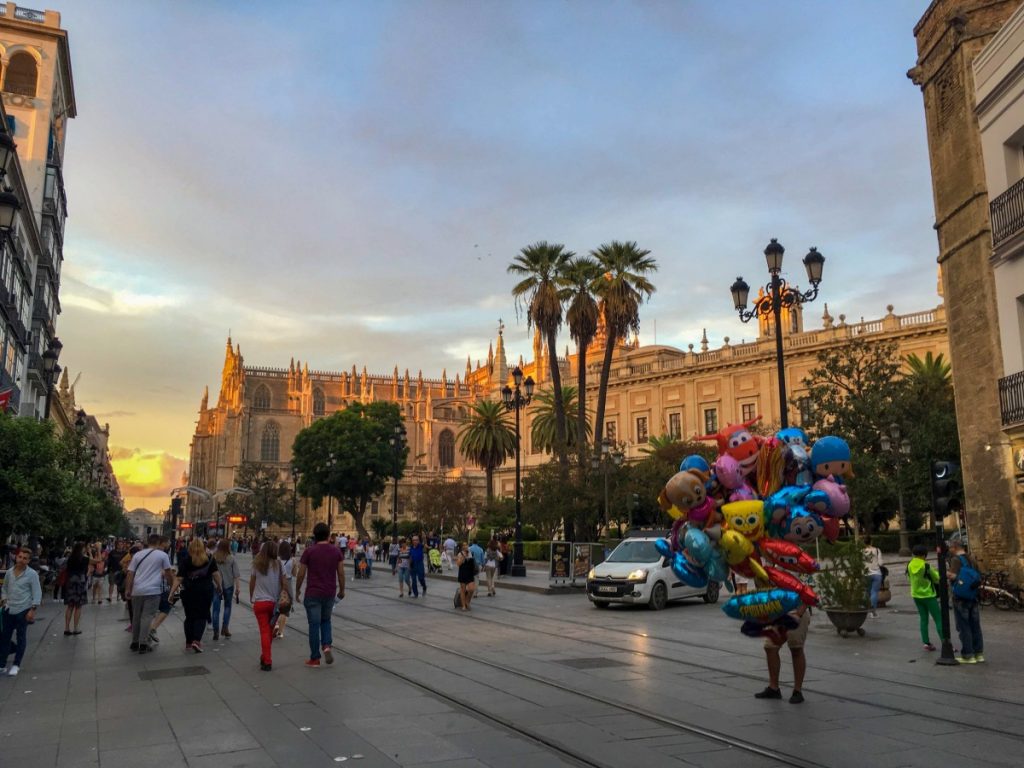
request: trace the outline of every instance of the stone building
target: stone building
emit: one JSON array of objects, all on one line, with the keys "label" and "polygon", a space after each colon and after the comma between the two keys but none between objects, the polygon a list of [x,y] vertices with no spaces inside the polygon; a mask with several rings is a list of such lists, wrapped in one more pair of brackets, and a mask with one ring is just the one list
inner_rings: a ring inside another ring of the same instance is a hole
[{"label": "stone building", "polygon": [[[1005,432],[999,393],[1001,379],[1019,372],[1020,349],[1004,358],[1005,347],[1000,340],[1000,294],[993,265],[993,233],[990,221],[990,199],[1005,192],[1004,184],[1021,178],[1012,151],[991,162],[993,174],[987,180],[979,120],[991,127],[996,114],[989,108],[997,98],[994,79],[1015,78],[1017,73],[993,72],[990,66],[1007,51],[982,52],[1020,5],[1022,0],[933,0],[914,29],[919,59],[907,75],[922,89],[930,156],[941,272],[948,313],[950,351],[955,387],[968,527],[975,550],[988,567],[1007,565],[1024,572],[1021,550],[1024,533],[1024,513],[1020,491],[1015,481],[1012,448]],[[1007,135],[1007,149],[1020,151],[1020,135]],[[1004,287],[1007,297],[1021,294],[1021,285]],[[1003,272],[999,281],[1017,271],[1009,261],[1010,270]],[[997,249],[997,263],[1010,254]],[[1009,245],[1001,230],[998,245]],[[981,90],[976,94],[976,74]],[[1019,367],[1007,371],[1006,363]]]}]

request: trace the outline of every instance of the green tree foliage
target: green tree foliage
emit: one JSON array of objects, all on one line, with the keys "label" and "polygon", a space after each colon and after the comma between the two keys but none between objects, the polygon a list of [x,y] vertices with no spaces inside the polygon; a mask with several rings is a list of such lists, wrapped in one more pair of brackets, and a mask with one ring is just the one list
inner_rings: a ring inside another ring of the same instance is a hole
[{"label": "green tree foliage", "polygon": [[323,419],[318,420],[297,435],[293,447],[293,464],[300,471],[299,492],[311,498],[316,507],[328,496],[339,499],[341,508],[352,514],[360,538],[368,535],[363,521],[367,502],[384,491],[388,481],[397,475],[401,479],[409,447],[404,445],[397,462],[390,441],[402,421],[399,407],[394,403],[377,402],[368,404],[356,403]]},{"label": "green tree foliage", "polygon": [[[566,520],[573,520],[576,536],[593,529],[598,522],[600,513],[599,496],[595,495],[595,489],[589,481],[590,469],[581,471],[577,468],[567,474],[555,460],[533,469],[523,480],[522,505],[523,520],[536,528],[543,539],[551,539]],[[586,478],[582,483],[580,477]]]},{"label": "green tree foliage", "polygon": [[502,403],[489,400],[481,400],[473,404],[468,415],[459,432],[459,449],[463,456],[473,464],[485,470],[487,487],[486,491],[488,504],[493,500],[493,471],[515,454],[515,433],[510,424],[511,416]]},{"label": "green tree foliage", "polygon": [[414,501],[417,518],[428,530],[444,531],[459,540],[467,537],[470,528],[468,519],[476,517],[478,505],[470,483],[462,478],[454,479],[438,478],[417,484]]},{"label": "green tree foliage", "polygon": [[509,536],[514,533],[515,515],[515,502],[513,498],[502,497],[489,500],[484,506],[477,527],[478,531],[485,531],[489,539],[492,530],[495,536],[505,535]]},{"label": "green tree foliage", "polygon": [[283,481],[279,470],[276,466],[250,461],[242,464],[236,472],[235,481],[236,487],[249,489],[253,492],[251,496],[239,494],[228,495],[218,506],[218,515],[222,521],[230,514],[243,514],[247,516],[249,528],[259,531],[264,521],[269,525],[291,523],[292,519],[292,493],[291,484]]},{"label": "green tree foliage", "polygon": [[[531,429],[531,442],[534,449],[540,448],[549,455],[555,449],[557,438],[555,399],[552,390],[545,390],[537,393],[534,399]],[[585,440],[579,441],[579,423],[576,419],[567,423],[567,447],[572,448],[588,441],[591,434],[591,425],[584,418]],[[564,386],[562,390],[562,400],[567,412],[571,412],[577,408],[578,400],[578,390],[571,386]]]},{"label": "green tree foliage", "polygon": [[600,444],[603,436],[605,410],[612,357],[616,346],[630,331],[639,332],[639,305],[657,290],[648,277],[657,270],[656,261],[650,257],[650,252],[639,248],[635,242],[612,241],[599,247],[590,254],[599,264],[601,275],[593,282],[593,291],[600,299],[600,306],[605,318],[606,342],[600,377],[594,433],[594,445]]},{"label": "green tree foliage", "polygon": [[558,364],[557,347],[557,335],[563,323],[562,296],[560,292],[559,281],[575,254],[565,249],[564,245],[541,241],[522,248],[507,269],[509,273],[521,277],[520,281],[511,290],[516,302],[517,313],[525,305],[528,327],[536,326],[544,337],[549,351],[549,370],[553,393],[556,431],[555,453],[563,467],[567,462],[566,411],[562,398],[561,372]]},{"label": "green tree foliage", "polygon": [[375,540],[383,540],[389,537],[392,533],[392,524],[390,519],[378,516],[370,520],[370,529],[372,530]]}]

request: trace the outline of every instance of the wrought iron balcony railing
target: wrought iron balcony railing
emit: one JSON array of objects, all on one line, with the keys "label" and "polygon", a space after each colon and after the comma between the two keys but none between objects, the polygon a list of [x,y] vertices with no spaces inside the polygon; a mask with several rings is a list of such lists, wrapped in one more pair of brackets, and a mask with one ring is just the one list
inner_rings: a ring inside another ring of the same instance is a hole
[{"label": "wrought iron balcony railing", "polygon": [[1004,192],[990,202],[990,212],[992,231],[993,247],[995,248],[1024,229],[1024,178],[1011,186]]},{"label": "wrought iron balcony railing", "polygon": [[1018,424],[1024,422],[1024,370],[999,379],[999,394],[1002,425],[1007,426]]}]

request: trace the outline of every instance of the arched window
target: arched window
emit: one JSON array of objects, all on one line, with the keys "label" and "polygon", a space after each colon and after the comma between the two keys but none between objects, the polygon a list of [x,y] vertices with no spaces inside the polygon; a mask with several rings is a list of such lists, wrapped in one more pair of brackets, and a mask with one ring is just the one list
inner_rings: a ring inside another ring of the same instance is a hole
[{"label": "arched window", "polygon": [[452,430],[444,429],[439,436],[439,463],[442,468],[452,468],[455,464],[455,438]]},{"label": "arched window", "polygon": [[36,96],[38,73],[37,60],[30,54],[26,52],[17,52],[11,58],[7,69],[4,90],[10,93],[32,97]]},{"label": "arched window", "polygon": [[315,388],[312,393],[312,410],[314,416],[323,416],[325,413],[325,399],[323,391],[319,388]]},{"label": "arched window", "polygon": [[256,409],[269,409],[271,405],[271,397],[269,388],[265,385],[261,384],[256,390],[254,395],[253,406]]},{"label": "arched window", "polygon": [[277,424],[272,422],[267,424],[264,428],[261,440],[261,461],[268,462],[278,462],[280,449],[280,431]]}]

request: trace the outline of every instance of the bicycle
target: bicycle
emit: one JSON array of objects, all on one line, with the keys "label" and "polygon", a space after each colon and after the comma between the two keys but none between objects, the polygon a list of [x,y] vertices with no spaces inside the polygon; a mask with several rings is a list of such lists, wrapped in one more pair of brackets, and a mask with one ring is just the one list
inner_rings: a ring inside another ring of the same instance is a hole
[{"label": "bicycle", "polygon": [[978,590],[978,600],[980,605],[985,607],[993,605],[1000,610],[1024,610],[1024,589],[1010,582],[1008,572],[993,572],[982,575],[982,583]]}]

